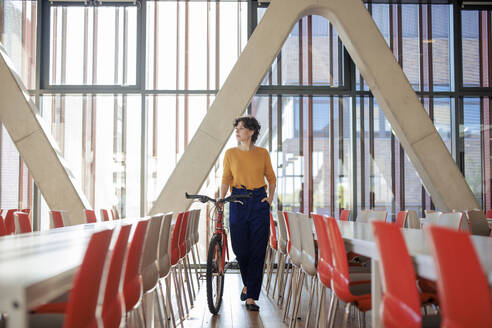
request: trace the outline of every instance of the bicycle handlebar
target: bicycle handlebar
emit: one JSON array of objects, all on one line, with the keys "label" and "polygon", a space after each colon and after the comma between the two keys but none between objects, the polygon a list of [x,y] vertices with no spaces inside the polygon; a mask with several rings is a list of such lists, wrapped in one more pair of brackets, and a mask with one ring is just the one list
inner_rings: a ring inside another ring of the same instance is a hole
[{"label": "bicycle handlebar", "polygon": [[209,202],[216,203],[220,202],[221,203],[230,202],[234,202],[243,203],[239,200],[241,199],[247,199],[252,197],[252,193],[236,195],[232,195],[228,197],[221,199],[214,199],[209,197],[205,195],[191,195],[186,192],[185,193],[185,197],[188,199],[196,199],[203,203]]}]

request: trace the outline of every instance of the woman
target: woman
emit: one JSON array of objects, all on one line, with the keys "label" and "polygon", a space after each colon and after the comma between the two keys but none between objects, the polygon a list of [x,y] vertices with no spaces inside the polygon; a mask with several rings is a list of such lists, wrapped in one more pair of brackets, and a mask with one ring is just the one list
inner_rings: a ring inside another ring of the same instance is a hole
[{"label": "woman", "polygon": [[[269,221],[270,209],[276,186],[276,178],[273,171],[268,151],[254,145],[259,135],[260,125],[254,117],[241,117],[236,119],[234,123],[236,138],[239,143],[238,147],[228,149],[225,155],[221,191],[221,198],[225,197],[231,187],[231,194],[252,194],[252,198],[242,200],[244,204],[230,203],[230,230],[233,250],[239,263],[242,280],[244,286],[240,297],[242,301],[246,301],[246,308],[251,311],[259,311],[259,306],[254,303],[259,297],[262,282],[265,254],[269,236]],[[266,190],[265,176],[268,183],[268,196]]]}]

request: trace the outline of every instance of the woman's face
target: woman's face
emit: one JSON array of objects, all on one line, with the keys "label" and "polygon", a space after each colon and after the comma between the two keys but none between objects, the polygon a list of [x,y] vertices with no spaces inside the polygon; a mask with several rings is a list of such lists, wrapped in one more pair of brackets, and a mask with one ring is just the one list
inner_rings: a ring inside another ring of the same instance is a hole
[{"label": "woman's face", "polygon": [[242,121],[240,121],[235,128],[236,139],[240,142],[243,143],[251,140],[252,135],[253,137],[254,131],[249,129],[245,127]]}]

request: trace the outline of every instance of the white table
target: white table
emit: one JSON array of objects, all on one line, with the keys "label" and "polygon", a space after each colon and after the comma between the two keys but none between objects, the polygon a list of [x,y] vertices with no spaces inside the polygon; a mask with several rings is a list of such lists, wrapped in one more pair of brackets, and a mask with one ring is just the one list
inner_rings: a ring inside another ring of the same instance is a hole
[{"label": "white table", "polygon": [[[337,221],[346,246],[347,250],[352,251],[371,258],[372,264],[371,278],[372,308],[372,327],[382,327],[380,314],[381,298],[382,289],[379,262],[379,257],[373,235],[371,225],[367,223],[343,222]],[[424,230],[414,229],[402,229],[409,253],[413,259],[417,274],[425,279],[436,280],[436,273],[433,259],[429,251],[427,242]],[[492,238],[480,236],[472,236],[473,242],[483,268],[487,275],[489,283],[492,286],[492,251]]]},{"label": "white table", "polygon": [[125,221],[103,222],[66,227],[43,232],[38,232],[2,237],[0,239],[0,313],[5,313],[7,317],[7,327],[28,327],[28,311],[55,298],[70,289],[74,275],[82,262],[88,243],[92,234],[103,229],[113,227]]}]

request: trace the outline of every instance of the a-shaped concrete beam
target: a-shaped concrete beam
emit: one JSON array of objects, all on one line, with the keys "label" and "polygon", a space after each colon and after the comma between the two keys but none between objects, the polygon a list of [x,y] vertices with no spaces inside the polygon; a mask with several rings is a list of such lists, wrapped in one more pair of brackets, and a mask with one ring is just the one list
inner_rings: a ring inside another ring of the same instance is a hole
[{"label": "a-shaped concrete beam", "polygon": [[201,124],[151,210],[151,214],[162,212],[185,210],[190,204],[183,196],[185,191],[193,193],[198,191],[217,159],[232,131],[231,123],[235,117],[242,115],[294,25],[303,16],[311,14],[325,17],[333,24],[339,36],[376,98],[422,181],[437,207],[444,210],[454,209],[459,210],[478,208],[478,203],[416,95],[381,34],[361,0],[273,0],[248,42],[244,50],[215,99],[213,104]]},{"label": "a-shaped concrete beam", "polygon": [[78,187],[79,183],[74,178],[63,159],[56,143],[51,136],[49,130],[45,127],[36,107],[29,99],[29,95],[2,45],[0,46],[0,119],[5,126],[11,138],[15,144],[21,157],[25,162],[48,205],[52,209],[61,209],[69,212],[71,224],[85,223],[84,209],[91,207],[84,194]]}]

